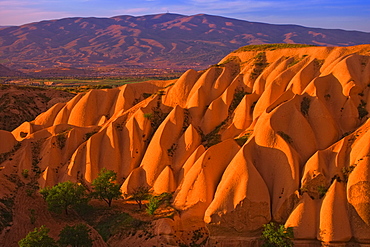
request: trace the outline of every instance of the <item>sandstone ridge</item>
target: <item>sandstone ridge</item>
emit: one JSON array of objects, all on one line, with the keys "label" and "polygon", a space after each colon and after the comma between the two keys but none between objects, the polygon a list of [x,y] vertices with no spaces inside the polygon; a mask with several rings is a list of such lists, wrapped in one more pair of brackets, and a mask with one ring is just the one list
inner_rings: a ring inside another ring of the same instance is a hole
[{"label": "sandstone ridge", "polygon": [[13,192],[6,177],[13,173],[20,176],[23,169],[42,173],[37,182],[43,187],[69,180],[89,184],[103,167],[117,172],[122,192],[129,194],[140,186],[150,186],[155,193],[175,192],[173,204],[179,212],[179,220],[183,229],[197,225],[204,225],[209,229],[210,239],[235,238],[258,238],[263,224],[273,221],[293,227],[296,241],[349,242],[370,243],[369,183],[370,123],[368,119],[370,96],[370,46],[282,48],[276,45],[242,49],[230,54],[219,63],[202,72],[188,70],[179,79],[169,82],[128,84],[119,88],[95,90],[75,96],[70,102],[57,104],[31,122],[25,122],[12,132],[1,131],[1,183],[5,189],[1,191],[3,198]]}]

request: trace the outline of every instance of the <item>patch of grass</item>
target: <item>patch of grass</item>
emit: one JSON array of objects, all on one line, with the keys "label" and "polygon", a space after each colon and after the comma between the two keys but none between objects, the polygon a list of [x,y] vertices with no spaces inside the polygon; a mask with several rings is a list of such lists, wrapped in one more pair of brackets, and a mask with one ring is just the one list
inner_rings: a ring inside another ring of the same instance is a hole
[{"label": "patch of grass", "polygon": [[234,113],[234,111],[240,103],[245,95],[247,94],[244,90],[244,88],[236,88],[234,92],[234,93],[233,99],[229,107],[228,112],[230,116],[233,111]]},{"label": "patch of grass", "polygon": [[349,182],[348,181],[349,176],[356,167],[357,165],[355,164],[353,164],[347,167],[343,167],[342,169],[342,172],[344,180],[345,183]]},{"label": "patch of grass", "polygon": [[236,53],[248,51],[271,51],[280,49],[293,48],[316,47],[314,46],[316,45],[298,44],[290,44],[282,43],[278,43],[276,44],[272,44],[254,45],[249,45],[241,47],[234,51],[232,52],[235,53]]},{"label": "patch of grass", "polygon": [[190,113],[188,109],[184,109],[184,119],[182,128],[181,132],[181,136],[183,134],[190,125],[191,121],[191,117]]},{"label": "patch of grass", "polygon": [[68,134],[70,131],[70,129],[66,130],[60,133],[56,134],[56,144],[59,149],[63,149],[65,146],[67,139]]},{"label": "patch of grass", "polygon": [[216,126],[214,130],[213,130],[209,133],[205,135],[203,133],[199,128],[198,131],[201,136],[202,143],[205,148],[208,149],[208,148],[221,142],[221,136],[219,133],[222,128],[224,128],[228,120],[228,118],[227,118],[217,126]]},{"label": "patch of grass", "polygon": [[320,200],[322,198],[323,198],[328,190],[328,189],[327,187],[323,185],[319,185],[317,188],[317,192],[318,192]]},{"label": "patch of grass", "polygon": [[142,95],[144,99],[145,99],[153,95],[154,94],[149,93],[145,93],[145,91]]},{"label": "patch of grass", "polygon": [[293,139],[287,134],[282,131],[277,131],[277,134],[284,139],[287,143],[291,144],[293,143]]},{"label": "patch of grass", "polygon": [[158,208],[160,207],[161,203],[161,198],[158,196],[151,196],[149,199],[149,201],[147,205],[146,206],[146,211],[149,215],[153,215]]},{"label": "patch of grass", "polygon": [[339,138],[341,139],[353,133],[355,131],[350,131],[343,133],[343,135]]},{"label": "patch of grass", "polygon": [[302,109],[300,109],[303,115],[306,117],[308,116],[309,109],[310,107],[311,99],[307,97],[303,97],[303,100],[301,102],[301,106],[300,108]]},{"label": "patch of grass", "polygon": [[173,86],[174,85],[176,84],[174,83],[170,83],[170,84],[164,87],[163,89],[165,89]]},{"label": "patch of grass", "polygon": [[100,220],[94,227],[99,233],[102,237],[104,241],[108,241],[110,237],[114,235],[119,232],[125,232],[134,231],[134,232],[138,230],[143,226],[145,222],[139,220],[134,218],[128,214],[127,213],[114,211],[112,214],[107,215],[103,215]]},{"label": "patch of grass", "polygon": [[175,153],[177,148],[177,144],[175,143],[174,142],[168,150],[167,148],[167,152],[169,157],[173,157]]},{"label": "patch of grass", "polygon": [[309,55],[303,55],[302,57],[298,59],[294,59],[291,63],[289,63],[287,67],[288,67],[288,68],[293,66],[297,64],[301,61],[306,57]]},{"label": "patch of grass", "polygon": [[253,58],[255,59],[254,63],[254,67],[252,73],[251,71],[250,79],[255,80],[263,71],[268,65],[265,52],[260,52]]},{"label": "patch of grass", "polygon": [[246,143],[249,138],[251,134],[252,133],[247,132],[249,133],[247,133],[240,137],[234,139],[241,148],[245,143]]},{"label": "patch of grass", "polygon": [[361,101],[357,108],[358,112],[358,116],[359,114],[358,118],[361,120],[366,116],[368,115],[368,112],[366,108],[367,103],[363,100],[361,100]]},{"label": "patch of grass", "polygon": [[157,130],[160,125],[167,116],[170,113],[164,113],[160,107],[158,106],[152,108],[152,113],[145,113],[144,116],[146,118],[149,120],[150,120],[151,125],[153,129],[153,133]]},{"label": "patch of grass", "polygon": [[294,237],[293,228],[291,227],[285,228],[285,226],[283,225],[276,224],[272,222],[268,224],[263,225],[264,228],[262,234],[262,240],[264,240],[264,244],[261,246],[272,247],[292,247],[293,245],[292,241],[291,241]]},{"label": "patch of grass", "polygon": [[149,119],[147,120],[151,120],[153,118],[153,114],[151,113],[144,113],[144,118]]},{"label": "patch of grass", "polygon": [[146,206],[146,212],[151,215],[153,215],[158,208],[162,205],[164,204],[167,206],[169,206],[170,205],[173,195],[174,194],[165,192],[159,195],[152,195],[149,197],[149,201],[147,205]]},{"label": "patch of grass", "polygon": [[318,59],[315,59],[314,62],[314,67],[316,67],[316,69],[321,68],[322,65],[324,64],[325,60],[321,59],[322,60]]},{"label": "patch of grass", "polygon": [[229,57],[228,57],[225,61],[220,64],[216,65],[217,66],[221,66],[231,62],[235,62],[240,63],[241,61],[239,57],[237,56],[231,56]]},{"label": "patch of grass", "polygon": [[38,165],[41,159],[40,156],[42,145],[44,143],[45,139],[40,139],[35,142],[31,142],[32,158],[32,172],[34,172],[35,176],[35,177],[39,177],[39,176],[42,172],[39,166]]},{"label": "patch of grass", "polygon": [[94,131],[86,133],[84,136],[84,141],[86,141],[91,138],[94,134],[98,133],[98,130],[94,130]]},{"label": "patch of grass", "polygon": [[23,169],[21,174],[23,174],[21,175],[25,178],[28,178],[29,174],[29,170],[27,169]]}]

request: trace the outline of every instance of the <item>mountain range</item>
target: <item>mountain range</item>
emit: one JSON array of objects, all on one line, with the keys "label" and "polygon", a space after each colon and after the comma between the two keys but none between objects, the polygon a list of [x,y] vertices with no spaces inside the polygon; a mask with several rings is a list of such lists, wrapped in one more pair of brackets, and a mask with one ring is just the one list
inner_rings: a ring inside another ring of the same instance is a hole
[{"label": "mountain range", "polygon": [[81,68],[109,66],[114,67],[142,68],[203,69],[218,62],[224,56],[241,46],[257,44],[280,43],[292,43],[309,44],[323,46],[346,46],[370,43],[370,33],[330,29],[312,28],[294,25],[277,25],[253,22],[203,14],[189,16],[167,13],[134,17],[125,15],[108,18],[69,18],[45,21],[10,27],[0,28],[0,60],[2,64],[12,69],[24,70],[23,71],[55,67],[77,67]]}]

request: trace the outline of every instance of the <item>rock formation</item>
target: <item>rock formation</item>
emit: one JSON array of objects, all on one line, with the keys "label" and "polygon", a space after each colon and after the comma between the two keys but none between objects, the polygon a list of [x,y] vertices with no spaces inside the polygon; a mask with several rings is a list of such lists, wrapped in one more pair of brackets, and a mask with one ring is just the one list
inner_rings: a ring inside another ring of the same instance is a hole
[{"label": "rock formation", "polygon": [[360,243],[370,243],[370,219],[369,132],[370,124],[368,120],[370,89],[370,46],[281,48],[277,44],[236,51],[227,56],[218,64],[202,72],[190,70],[172,82],[128,84],[119,88],[95,90],[76,96],[67,103],[60,103],[40,115],[34,121],[24,123],[12,132],[0,131],[1,172],[2,196],[10,196],[12,189],[5,175],[18,174],[22,181],[28,182],[20,173],[27,168],[32,176],[40,172],[38,183],[43,187],[69,180],[82,182],[88,186],[103,167],[117,172],[122,192],[129,194],[141,186],[153,187],[154,193],[174,192],[173,206],[179,211],[178,224],[183,229],[199,226],[208,227],[210,242],[216,245],[215,239],[225,237],[232,239],[258,239],[263,224],[273,221],[293,227],[297,245],[302,241],[343,242],[354,241]]}]

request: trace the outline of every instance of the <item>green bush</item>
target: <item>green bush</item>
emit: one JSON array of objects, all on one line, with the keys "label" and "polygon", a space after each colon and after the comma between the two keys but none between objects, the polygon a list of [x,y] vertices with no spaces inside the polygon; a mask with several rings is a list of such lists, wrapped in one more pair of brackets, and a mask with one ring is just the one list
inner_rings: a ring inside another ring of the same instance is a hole
[{"label": "green bush", "polygon": [[58,244],[62,247],[72,246],[73,247],[91,247],[93,244],[93,240],[91,239],[89,233],[90,235],[91,230],[84,224],[81,223],[73,226],[68,226],[68,225],[63,228],[60,233],[59,236]]},{"label": "green bush", "polygon": [[293,245],[292,241],[290,240],[294,238],[293,228],[291,227],[285,228],[285,226],[283,225],[279,225],[272,222],[268,223],[270,224],[266,224],[262,227],[264,227],[262,234],[262,240],[264,240],[264,242],[263,246],[270,247],[292,247]]},{"label": "green bush", "polygon": [[144,113],[144,118],[149,119],[147,120],[151,120],[153,118],[153,114],[151,113]]},{"label": "green bush", "polygon": [[342,173],[344,178],[344,180],[347,184],[349,176],[355,168],[358,165],[354,164],[347,167],[343,167],[342,169]]},{"label": "green bush", "polygon": [[157,196],[151,196],[149,199],[149,203],[147,205],[146,212],[151,215],[153,215],[156,210],[158,209],[162,202],[160,198]]},{"label": "green bush", "polygon": [[359,104],[357,108],[359,117],[357,117],[361,120],[366,116],[368,115],[368,112],[366,108],[367,103],[364,101],[362,99],[360,104]]},{"label": "green bush", "polygon": [[327,187],[323,185],[319,185],[317,188],[317,189],[319,196],[320,199],[323,198],[328,190],[328,189]]},{"label": "green bush", "polygon": [[251,133],[249,132],[247,133],[246,133],[242,136],[234,139],[241,148],[248,140],[251,135]]},{"label": "green bush", "polygon": [[228,111],[229,115],[235,110],[242,100],[247,93],[244,90],[244,88],[236,88],[234,92],[233,100],[232,101],[229,107]]},{"label": "green bush", "polygon": [[29,174],[29,170],[27,169],[23,169],[22,171],[22,175],[24,178],[28,178]]},{"label": "green bush", "polygon": [[48,235],[50,229],[49,229],[43,225],[39,228],[35,228],[34,231],[28,233],[26,237],[19,241],[18,243],[20,247],[57,247],[55,240]]},{"label": "green bush", "polygon": [[48,205],[48,209],[53,212],[60,213],[63,209],[67,215],[68,213],[68,208],[76,206],[80,204],[87,204],[89,199],[87,195],[85,187],[82,185],[74,183],[70,181],[65,181],[67,182],[60,183],[51,188],[45,188],[40,191]]},{"label": "green bush", "polygon": [[305,117],[309,115],[308,114],[310,106],[311,101],[310,98],[306,97],[304,97],[301,103],[301,111],[302,113]]},{"label": "green bush", "polygon": [[137,230],[145,228],[146,222],[141,221],[131,216],[127,213],[122,212],[118,211],[109,211],[112,213],[99,216],[99,222],[93,226],[102,237],[104,241],[108,241],[111,237],[118,233],[122,234],[126,234],[135,233]]},{"label": "green bush", "polygon": [[150,196],[148,204],[146,206],[146,212],[151,215],[153,215],[158,208],[162,205],[165,204],[169,205],[172,198],[172,193],[166,193],[166,192],[159,195],[153,196],[155,195]]},{"label": "green bush", "polygon": [[64,148],[66,143],[69,130],[66,131],[61,133],[58,133],[56,136],[56,144],[59,149],[63,149]]}]

